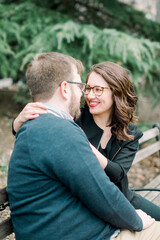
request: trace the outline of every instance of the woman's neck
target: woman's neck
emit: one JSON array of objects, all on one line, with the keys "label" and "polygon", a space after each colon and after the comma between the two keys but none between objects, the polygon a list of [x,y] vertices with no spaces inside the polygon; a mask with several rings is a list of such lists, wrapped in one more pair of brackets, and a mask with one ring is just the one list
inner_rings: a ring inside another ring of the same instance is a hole
[{"label": "woman's neck", "polygon": [[93,115],[93,118],[95,122],[100,128],[104,130],[108,125],[109,127],[109,125],[111,122],[111,118],[109,114],[107,115],[106,113],[104,116],[100,115]]}]

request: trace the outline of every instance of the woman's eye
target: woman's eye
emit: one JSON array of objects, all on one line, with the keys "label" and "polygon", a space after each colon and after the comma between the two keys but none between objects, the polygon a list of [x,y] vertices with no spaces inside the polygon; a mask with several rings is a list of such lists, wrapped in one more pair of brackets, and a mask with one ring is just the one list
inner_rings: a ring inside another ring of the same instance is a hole
[{"label": "woman's eye", "polygon": [[102,91],[101,88],[96,88],[95,91],[97,92],[101,92]]}]

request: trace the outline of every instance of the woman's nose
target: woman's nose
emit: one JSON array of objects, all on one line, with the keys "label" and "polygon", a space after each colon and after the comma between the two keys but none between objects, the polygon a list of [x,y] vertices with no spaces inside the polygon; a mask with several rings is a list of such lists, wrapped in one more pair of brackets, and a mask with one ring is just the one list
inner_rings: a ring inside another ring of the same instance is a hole
[{"label": "woman's nose", "polygon": [[88,98],[92,98],[96,96],[95,95],[92,88],[91,90],[90,88],[90,91],[88,95],[87,96]]}]

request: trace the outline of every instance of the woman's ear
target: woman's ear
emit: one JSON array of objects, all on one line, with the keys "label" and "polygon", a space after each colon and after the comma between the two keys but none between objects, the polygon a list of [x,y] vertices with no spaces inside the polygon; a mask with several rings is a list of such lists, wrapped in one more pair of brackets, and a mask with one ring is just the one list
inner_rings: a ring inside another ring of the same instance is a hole
[{"label": "woman's ear", "polygon": [[60,86],[60,92],[62,97],[66,100],[68,100],[69,96],[69,86],[67,82],[68,81],[63,81]]}]

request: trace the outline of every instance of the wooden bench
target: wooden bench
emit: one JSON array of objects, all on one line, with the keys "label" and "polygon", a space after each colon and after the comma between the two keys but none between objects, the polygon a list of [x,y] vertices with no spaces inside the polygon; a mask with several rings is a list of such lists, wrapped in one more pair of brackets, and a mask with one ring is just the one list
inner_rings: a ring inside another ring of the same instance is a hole
[{"label": "wooden bench", "polygon": [[[140,149],[137,153],[135,158],[133,164],[137,163],[156,152],[159,154],[160,148],[160,141],[159,137],[160,133],[160,126],[159,124],[155,124],[155,125],[152,129],[145,131],[143,136],[140,140]],[[159,189],[159,191],[152,191],[140,192],[141,195],[145,197],[149,200],[160,206],[160,174],[155,178],[155,179],[145,186],[145,188],[154,188]],[[0,221],[0,240],[4,239],[4,238],[12,233],[13,233],[13,228],[11,218],[12,217],[8,217],[7,219]],[[10,206],[9,205],[8,198],[6,191],[6,188],[2,188],[4,189],[0,189],[0,211],[4,211],[6,207]],[[145,145],[143,144],[147,142],[149,142]],[[154,141],[150,141],[154,139],[156,140]]]},{"label": "wooden bench", "polygon": [[[143,132],[143,136],[139,141],[140,146],[140,150],[137,153],[133,162],[133,165],[139,162],[153,154],[156,153],[158,154],[158,157],[160,157],[160,124],[154,124],[152,129],[146,130],[148,131]],[[139,190],[141,189],[137,189],[139,194],[155,204],[159,206],[160,206],[160,170],[158,176],[145,186],[144,186],[143,192]],[[158,191],[154,191],[155,188]],[[160,163],[160,158],[159,160],[159,165]],[[152,189],[153,191],[149,190]],[[160,164],[159,167],[160,169]],[[145,190],[146,188],[146,191],[144,191]]]},{"label": "wooden bench", "polygon": [[[135,157],[134,162],[133,160],[133,165],[137,163],[151,155],[159,151],[160,154],[160,124],[157,123],[152,126],[154,127],[144,132],[142,137],[139,141],[140,148]],[[148,145],[144,147],[143,148],[144,144],[148,143],[148,141],[150,141],[153,140],[155,141],[150,142],[150,144],[146,144]]]},{"label": "wooden bench", "polygon": [[[12,233],[13,233],[13,228],[11,218],[10,216],[5,219],[1,221],[1,218],[0,221],[0,240],[4,239],[4,238]],[[6,188],[2,188],[1,190],[0,188],[0,215],[4,210],[7,211],[6,207],[10,206],[9,205],[8,197],[6,192]]]}]

